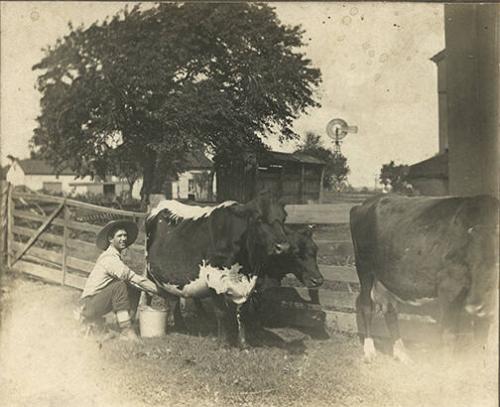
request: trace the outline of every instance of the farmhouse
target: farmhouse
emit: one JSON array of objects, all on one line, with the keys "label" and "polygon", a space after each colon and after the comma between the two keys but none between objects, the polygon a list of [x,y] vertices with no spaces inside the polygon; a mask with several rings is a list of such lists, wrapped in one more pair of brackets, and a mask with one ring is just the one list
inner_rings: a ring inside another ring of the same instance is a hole
[{"label": "farmhouse", "polygon": [[7,181],[16,186],[22,186],[35,191],[41,190],[53,193],[58,193],[66,195],[72,195],[89,193],[91,194],[118,195],[128,190],[128,184],[124,181],[117,180],[117,177],[113,177],[107,182],[97,179],[92,180],[89,176],[77,179],[77,174],[72,170],[68,168],[63,169],[56,173],[55,169],[47,162],[43,160],[33,159],[29,159],[19,160],[9,155],[10,164],[6,169],[5,177]]},{"label": "farmhouse", "polygon": [[[186,155],[184,165],[186,170],[178,175],[175,179],[167,179],[165,183],[165,188],[164,195],[169,199],[182,199],[203,202],[212,201],[215,195],[213,178],[214,179],[213,163],[203,152],[197,151],[193,151]],[[143,182],[140,178],[134,185],[132,192],[132,198],[140,199],[140,192]]]}]

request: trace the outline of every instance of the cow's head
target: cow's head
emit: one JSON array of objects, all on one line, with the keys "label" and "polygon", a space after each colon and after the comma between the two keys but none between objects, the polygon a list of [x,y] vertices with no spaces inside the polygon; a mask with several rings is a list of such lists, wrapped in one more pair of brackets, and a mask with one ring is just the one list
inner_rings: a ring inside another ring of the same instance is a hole
[{"label": "cow's head", "polygon": [[246,248],[251,256],[258,250],[260,255],[267,256],[286,253],[291,248],[284,230],[284,223],[287,215],[283,204],[268,192],[263,192],[253,200],[244,205],[238,205],[230,208],[233,212],[247,218],[247,223]]},{"label": "cow's head", "polygon": [[316,288],[323,284],[324,279],[319,270],[317,262],[317,253],[318,249],[312,238],[312,229],[308,228],[298,231],[294,231],[286,227],[286,234],[291,246],[291,250],[287,253],[271,257],[266,268],[266,273],[271,278],[281,280],[286,274],[291,273],[302,283],[309,288]]},{"label": "cow's head", "polygon": [[474,219],[474,224],[467,229],[469,241],[469,249],[467,252],[466,260],[470,273],[471,284],[466,299],[466,310],[471,314],[483,318],[490,318],[495,314],[498,291],[498,276],[499,268],[498,259],[499,254],[498,201],[490,197],[478,197],[476,203],[467,209],[471,212],[478,211],[480,216],[473,216],[473,214],[468,214],[470,219]]}]

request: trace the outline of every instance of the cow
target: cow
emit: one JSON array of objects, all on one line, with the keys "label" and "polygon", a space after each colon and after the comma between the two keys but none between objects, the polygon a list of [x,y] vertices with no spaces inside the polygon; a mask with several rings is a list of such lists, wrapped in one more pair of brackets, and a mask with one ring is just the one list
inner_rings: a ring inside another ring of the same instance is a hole
[{"label": "cow", "polygon": [[290,247],[283,229],[286,215],[283,205],[279,203],[268,193],[263,193],[245,205],[230,201],[211,207],[204,207],[187,205],[171,200],[163,200],[148,216],[146,222],[148,275],[162,289],[165,294],[182,298],[198,298],[213,297],[218,325],[218,338],[225,343],[229,342],[229,328],[236,318],[238,329],[238,342],[241,347],[247,347],[244,325],[241,320],[241,310],[255,288],[256,281],[268,256],[281,254],[288,251]]},{"label": "cow", "polygon": [[[260,319],[267,314],[266,308],[269,298],[276,296],[275,288],[280,286],[284,277],[290,274],[295,276],[298,281],[308,288],[314,289],[319,287],[323,284],[324,280],[317,263],[317,255],[318,249],[312,238],[312,229],[308,227],[297,231],[285,226],[284,230],[288,241],[290,244],[290,251],[280,254],[268,256],[267,261],[263,264],[261,273],[258,277],[255,288],[251,296],[245,305],[241,316],[245,326],[248,326],[251,322],[251,331],[255,334],[261,331],[262,327]],[[208,318],[208,315],[204,309],[200,300],[196,299],[194,301],[199,316],[203,318]]]},{"label": "cow", "polygon": [[376,354],[371,332],[371,322],[375,304],[381,307],[387,327],[393,341],[393,356],[406,364],[411,362],[400,335],[397,312],[398,303],[421,305],[433,300],[439,305],[439,321],[442,335],[454,336],[458,333],[460,316],[465,309],[474,320],[475,337],[484,339],[495,308],[495,301],[497,290],[498,252],[498,200],[486,195],[470,197],[407,197],[395,195],[382,195],[370,199],[350,210],[350,225],[354,249],[356,268],[361,288],[356,303],[358,318],[358,331],[364,333],[364,353],[366,360],[371,360]]},{"label": "cow", "polygon": [[283,278],[288,274],[293,274],[306,288],[317,288],[323,284],[324,279],[319,270],[317,262],[317,256],[318,248],[312,238],[312,230],[310,227],[296,231],[286,226],[284,228],[287,240],[290,244],[290,250],[286,253],[269,256],[263,268],[262,277],[280,283]]}]

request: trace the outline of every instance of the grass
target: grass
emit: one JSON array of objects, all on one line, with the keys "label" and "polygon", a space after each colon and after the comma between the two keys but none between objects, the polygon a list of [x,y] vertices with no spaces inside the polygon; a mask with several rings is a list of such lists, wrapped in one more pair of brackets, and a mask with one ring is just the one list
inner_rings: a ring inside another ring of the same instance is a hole
[{"label": "grass", "polygon": [[92,339],[84,339],[80,336],[78,323],[72,319],[72,311],[79,297],[78,291],[9,275],[3,275],[2,328],[0,339],[0,405],[16,406],[39,405],[43,398],[45,405],[76,407],[96,405],[105,407],[192,406],[216,406],[220,407],[253,406],[257,407],[272,406],[348,406],[421,407],[447,405],[458,407],[480,407],[497,405],[497,383],[496,354],[490,357],[460,358],[422,344],[413,344],[409,350],[416,363],[412,368],[394,361],[390,355],[381,352],[372,364],[363,363],[361,346],[357,337],[334,332],[325,340],[305,339],[303,350],[265,342],[247,351],[220,347],[212,335],[198,336],[170,332],[165,338],[147,339],[141,344],[133,344],[113,339],[100,345]]}]

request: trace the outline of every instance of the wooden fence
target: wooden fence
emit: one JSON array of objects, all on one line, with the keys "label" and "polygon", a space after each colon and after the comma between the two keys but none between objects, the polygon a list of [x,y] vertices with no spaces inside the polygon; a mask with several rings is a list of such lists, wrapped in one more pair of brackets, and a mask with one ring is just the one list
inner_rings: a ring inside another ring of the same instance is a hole
[{"label": "wooden fence", "polygon": [[[137,241],[127,251],[125,259],[133,269],[141,272],[145,268],[144,237],[144,213],[107,208],[64,198],[38,194],[16,192],[9,189],[6,199],[7,226],[8,266],[14,270],[51,282],[75,288],[82,289],[99,253],[94,243],[96,234],[107,221],[117,218],[129,218],[138,223],[140,232]],[[359,286],[353,262],[349,229],[347,223],[349,210],[355,203],[335,205],[290,205],[287,209],[289,216],[287,222],[293,226],[313,223],[320,224],[315,239],[319,247],[319,257],[320,269],[325,279],[324,285],[319,289],[312,290],[304,288],[292,278],[287,279],[283,287],[271,287],[265,292],[264,299],[279,306],[267,315],[271,321],[312,328],[322,326],[353,333],[357,332],[354,306]],[[421,311],[407,306],[403,311],[401,327],[403,337],[427,339],[434,337],[435,327],[427,317],[416,315]],[[375,322],[375,333],[381,336],[388,336],[380,315]],[[345,265],[326,265],[325,262]]]}]

